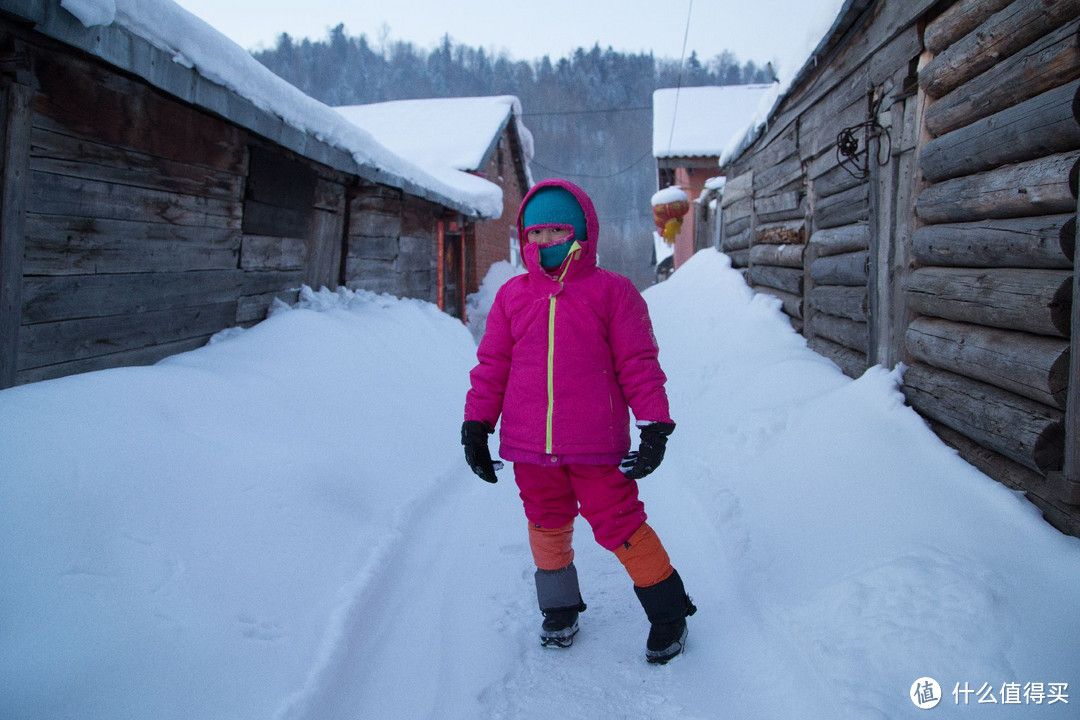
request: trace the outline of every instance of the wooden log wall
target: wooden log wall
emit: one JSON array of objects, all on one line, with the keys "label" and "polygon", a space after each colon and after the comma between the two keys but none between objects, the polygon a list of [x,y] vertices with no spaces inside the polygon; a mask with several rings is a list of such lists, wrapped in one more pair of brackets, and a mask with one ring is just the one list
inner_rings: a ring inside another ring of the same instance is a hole
[{"label": "wooden log wall", "polygon": [[[0,47],[9,49],[0,66],[0,137],[5,142],[0,191],[0,387],[111,367],[152,363],[171,354],[199,347],[219,330],[260,321],[275,298],[294,299],[300,285],[335,287],[348,277],[350,284],[434,301],[434,239],[441,206],[348,175],[294,153],[28,29],[0,20]],[[394,245],[390,267],[356,268],[349,263],[378,244]],[[371,229],[388,216],[394,217],[383,233]]]},{"label": "wooden log wall", "polygon": [[752,177],[752,201],[748,206],[752,211],[753,222],[747,237],[747,282],[757,290],[776,297],[796,329],[802,329],[804,322],[804,297],[805,275],[803,263],[807,239],[806,218],[808,201],[802,163],[798,151],[798,125],[792,125],[769,139],[759,150]]},{"label": "wooden log wall", "polygon": [[1073,335],[1071,316],[1077,196],[1068,179],[1080,160],[1080,126],[1073,117],[1073,104],[1080,91],[1080,3],[1045,0],[963,1],[927,22],[925,33],[929,57],[919,73],[919,85],[927,101],[919,169],[927,184],[914,203],[918,225],[911,242],[912,268],[904,284],[905,299],[913,317],[905,332],[904,350],[912,363],[905,376],[905,393],[911,405],[945,431],[940,434],[972,462],[1013,487],[1024,488],[1051,521],[1064,529],[1080,529],[1080,493],[1052,485],[1046,478],[1061,467],[1065,440],[1064,419],[1067,408],[1068,365]]},{"label": "wooden log wall", "polygon": [[750,243],[753,215],[753,172],[749,171],[734,178],[729,178],[725,185],[721,202],[721,219],[722,227],[720,249],[731,258],[732,266],[744,271],[749,265]]},{"label": "wooden log wall", "polygon": [[[820,154],[808,165],[817,176],[808,178],[815,202],[814,231],[810,237],[807,258],[807,335],[810,347],[833,360],[849,376],[857,377],[867,368],[869,348],[868,309],[868,280],[870,239],[869,212],[869,177],[859,178],[849,166],[838,164],[834,147],[833,151]],[[858,115],[848,115],[852,123]]]},{"label": "wooden log wall", "polygon": [[[1005,484],[1025,490],[1053,525],[1080,536],[1080,479],[1058,473],[1066,446],[1080,448],[1077,438],[1066,437],[1066,416],[1080,429],[1070,397],[1080,397],[1080,379],[1070,379],[1070,358],[1076,358],[1077,312],[1073,312],[1080,145],[1080,0],[958,0],[953,3],[883,1],[855,4],[836,43],[819,50],[818,66],[791,89],[759,138],[726,168],[721,247],[757,290],[774,294],[812,347],[855,377],[873,363],[907,365],[904,391],[909,403],[970,462]],[[839,129],[853,127],[864,162],[853,171],[837,154]]]},{"label": "wooden log wall", "polygon": [[[916,17],[932,2],[923,0],[913,3],[875,3],[851,24],[848,41],[830,49],[820,72],[794,90],[761,138],[731,167],[723,201],[724,249],[736,265],[745,264],[748,282],[758,290],[779,297],[794,326],[805,334],[811,347],[835,361],[848,375],[858,376],[872,363],[871,302],[871,252],[877,236],[895,231],[872,222],[871,201],[881,181],[873,172],[876,161],[867,155],[868,142],[876,142],[862,124],[879,120],[893,135],[895,143],[873,148],[886,162],[903,150],[911,154],[917,136],[913,104],[902,96],[921,48]],[[848,161],[837,149],[839,132],[851,127],[863,158]],[[729,197],[732,175],[750,180],[737,183],[738,197]]]},{"label": "wooden log wall", "polygon": [[811,236],[807,264],[809,285],[807,295],[810,319],[809,345],[835,362],[850,376],[859,376],[867,368],[868,339],[868,278],[870,229],[866,222],[820,229]]},{"label": "wooden log wall", "polygon": [[750,250],[747,280],[752,287],[780,299],[782,308],[796,329],[802,329],[804,316],[804,279],[803,259],[807,237],[806,221],[808,200],[802,164],[798,149],[799,138],[798,125],[792,125],[770,137],[757,154],[760,165],[755,168],[753,192],[754,227],[750,237]]},{"label": "wooden log wall", "polygon": [[354,179],[330,168],[312,163],[268,145],[251,141],[248,150],[248,167],[246,176],[239,266],[244,272],[236,319],[238,324],[249,324],[264,319],[268,308],[275,299],[295,301],[298,287],[305,285],[315,288],[337,286],[340,278],[346,218],[346,194]]}]

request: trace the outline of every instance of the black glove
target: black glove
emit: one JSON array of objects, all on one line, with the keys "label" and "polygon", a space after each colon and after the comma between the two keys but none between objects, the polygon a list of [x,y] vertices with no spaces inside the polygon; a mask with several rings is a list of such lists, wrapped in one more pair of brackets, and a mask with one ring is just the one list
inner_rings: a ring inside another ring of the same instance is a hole
[{"label": "black glove", "polygon": [[484,422],[473,420],[466,420],[462,426],[461,433],[466,461],[475,474],[488,483],[497,483],[496,469],[502,468],[502,462],[493,462],[488,447],[488,435],[492,432]]},{"label": "black glove", "polygon": [[660,464],[664,457],[667,438],[675,429],[675,423],[654,422],[641,428],[639,450],[629,453],[620,466],[625,477],[636,480],[645,477],[654,471]]}]

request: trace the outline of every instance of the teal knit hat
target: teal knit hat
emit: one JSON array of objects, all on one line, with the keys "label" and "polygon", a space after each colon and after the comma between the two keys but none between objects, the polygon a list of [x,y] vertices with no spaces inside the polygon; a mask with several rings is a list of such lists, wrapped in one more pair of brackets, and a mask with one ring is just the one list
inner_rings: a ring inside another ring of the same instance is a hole
[{"label": "teal knit hat", "polygon": [[587,239],[586,218],[580,203],[569,190],[556,186],[548,186],[540,189],[529,199],[522,212],[522,226],[526,233],[530,227],[538,225],[571,225],[574,230],[574,239],[583,242]]}]

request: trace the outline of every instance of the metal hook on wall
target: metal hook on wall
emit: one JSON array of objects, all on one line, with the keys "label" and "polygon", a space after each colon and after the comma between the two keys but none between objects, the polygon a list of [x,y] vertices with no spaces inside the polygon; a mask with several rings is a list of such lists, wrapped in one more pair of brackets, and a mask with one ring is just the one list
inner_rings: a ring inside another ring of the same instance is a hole
[{"label": "metal hook on wall", "polygon": [[[888,130],[878,123],[877,118],[882,99],[878,98],[871,106],[868,120],[842,129],[837,136],[836,143],[837,162],[852,176],[861,180],[869,177],[869,147],[871,139],[884,136],[885,143],[879,141],[875,159],[879,167],[886,166],[891,155],[891,137]],[[860,149],[859,130],[862,130],[862,145]],[[885,151],[883,160],[882,155],[883,146]]]}]

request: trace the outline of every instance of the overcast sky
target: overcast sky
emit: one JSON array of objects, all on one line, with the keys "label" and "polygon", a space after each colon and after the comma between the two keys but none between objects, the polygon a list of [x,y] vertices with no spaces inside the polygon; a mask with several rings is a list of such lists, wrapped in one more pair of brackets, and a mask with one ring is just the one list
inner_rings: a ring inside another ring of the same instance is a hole
[{"label": "overcast sky", "polygon": [[726,49],[734,52],[740,61],[773,62],[781,73],[793,73],[792,64],[800,64],[829,26],[840,4],[838,0],[545,0],[531,3],[514,0],[227,0],[175,0],[248,50],[273,46],[280,33],[286,32],[295,38],[323,39],[331,27],[343,22],[349,35],[365,35],[375,44],[388,29],[389,39],[410,41],[424,49],[432,49],[447,32],[456,43],[509,54],[515,60],[533,60],[546,54],[557,60],[579,47],[591,48],[597,41],[601,47],[631,52],[654,52],[658,57],[681,58],[688,14],[692,14],[686,54],[695,49],[704,62]]}]

